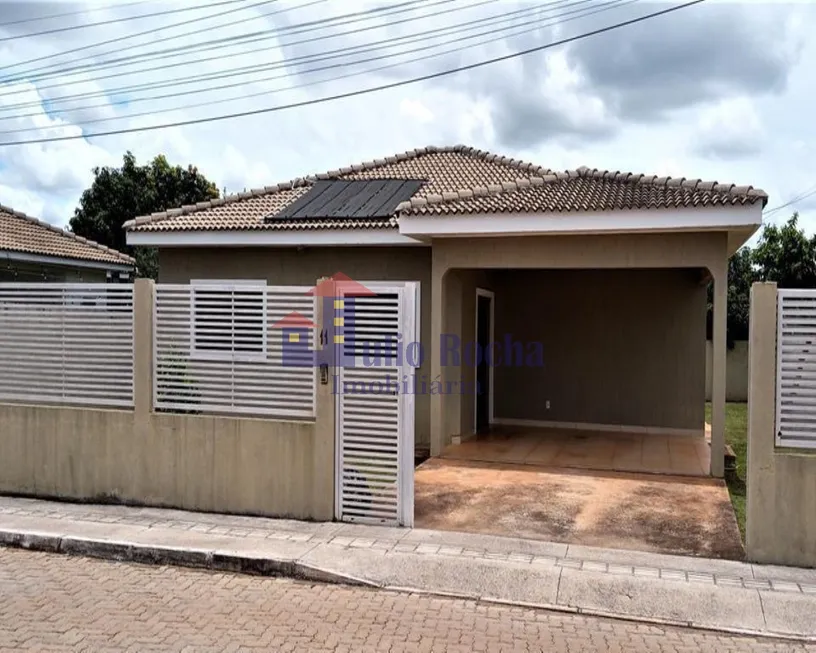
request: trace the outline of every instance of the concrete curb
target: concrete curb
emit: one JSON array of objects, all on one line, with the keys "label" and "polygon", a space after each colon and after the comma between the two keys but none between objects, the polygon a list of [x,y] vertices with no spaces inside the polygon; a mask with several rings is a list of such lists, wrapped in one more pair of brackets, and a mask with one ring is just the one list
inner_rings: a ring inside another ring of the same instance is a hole
[{"label": "concrete curb", "polygon": [[398,593],[407,593],[460,600],[468,600],[486,604],[572,614],[660,626],[683,628],[691,628],[702,631],[807,644],[816,643],[816,637],[794,635],[767,630],[763,631],[749,629],[726,627],[715,627],[694,622],[651,617],[645,617],[565,605],[516,601],[472,594],[437,591],[407,587],[381,585],[378,589]]},{"label": "concrete curb", "polygon": [[784,633],[727,627],[714,627],[696,622],[638,616],[556,604],[521,602],[474,594],[438,591],[404,586],[391,586],[336,572],[291,559],[260,558],[227,551],[200,549],[191,549],[62,536],[44,533],[8,531],[0,529],[0,546],[42,552],[141,564],[174,566],[253,575],[291,578],[296,580],[361,587],[386,591],[460,600],[468,600],[486,604],[581,615],[662,626],[697,629],[702,631],[809,644],[816,643],[816,637],[798,636]]},{"label": "concrete curb", "polygon": [[176,566],[254,575],[283,577],[306,581],[363,587],[380,588],[379,584],[352,576],[331,571],[295,560],[287,559],[260,558],[227,551],[198,549],[188,549],[86,538],[68,537],[30,532],[24,533],[0,530],[0,546],[43,552],[142,564]]}]

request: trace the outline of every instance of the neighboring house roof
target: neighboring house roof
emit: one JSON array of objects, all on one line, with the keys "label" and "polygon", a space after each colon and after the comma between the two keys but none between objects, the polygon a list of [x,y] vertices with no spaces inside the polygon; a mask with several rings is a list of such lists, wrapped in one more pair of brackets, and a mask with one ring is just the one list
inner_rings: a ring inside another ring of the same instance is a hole
[{"label": "neighboring house roof", "polygon": [[131,266],[135,263],[133,258],[122,253],[34,218],[0,204],[0,252],[13,252],[21,254],[60,259],[66,259],[66,265],[76,261]]},{"label": "neighboring house roof", "polygon": [[[745,205],[768,201],[764,191],[750,187],[681,178],[658,177],[580,168],[572,171],[561,172],[461,145],[449,147],[428,147],[252,191],[142,217],[125,224],[132,231],[321,229],[326,228],[364,229],[390,227],[396,228],[400,213],[444,214],[469,213],[603,211],[617,209],[639,209]],[[308,191],[314,181],[324,179],[362,180],[367,179],[411,179],[425,182],[409,200],[400,204],[395,215],[388,218],[366,219],[342,219],[270,218]]]}]

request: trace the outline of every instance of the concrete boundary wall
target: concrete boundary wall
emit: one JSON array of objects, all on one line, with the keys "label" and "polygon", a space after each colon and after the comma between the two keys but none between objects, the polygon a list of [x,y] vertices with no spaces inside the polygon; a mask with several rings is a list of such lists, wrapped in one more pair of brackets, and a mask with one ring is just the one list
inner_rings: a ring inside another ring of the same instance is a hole
[{"label": "concrete boundary wall", "polygon": [[[748,398],[748,357],[749,349],[747,341],[735,341],[733,349],[728,349],[726,353],[726,401],[733,402],[746,402]],[[706,401],[710,401],[712,396],[711,373],[713,350],[712,343],[709,339],[706,343]]]},{"label": "concrete boundary wall", "polygon": [[748,560],[764,563],[816,567],[816,452],[775,447],[776,346],[777,324],[777,288],[775,283],[755,283],[751,289],[749,375],[746,549]]},{"label": "concrete boundary wall", "polygon": [[143,505],[321,520],[334,518],[334,404],[329,385],[317,387],[317,415],[315,420],[293,421],[152,412],[152,335],[153,282],[140,279],[135,285],[134,382],[134,411],[9,404],[0,404],[0,492],[36,496],[98,501],[104,499]]}]

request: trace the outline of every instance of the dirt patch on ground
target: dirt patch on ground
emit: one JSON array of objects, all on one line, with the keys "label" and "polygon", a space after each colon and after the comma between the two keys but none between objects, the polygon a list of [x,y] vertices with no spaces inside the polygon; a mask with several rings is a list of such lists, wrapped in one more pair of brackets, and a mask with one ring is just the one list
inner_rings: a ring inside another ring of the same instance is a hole
[{"label": "dirt patch on ground", "polygon": [[744,554],[738,529],[725,484],[713,479],[539,468],[529,466],[430,459],[415,470],[415,523],[417,527],[505,535],[587,545],[669,553],[740,559]]}]

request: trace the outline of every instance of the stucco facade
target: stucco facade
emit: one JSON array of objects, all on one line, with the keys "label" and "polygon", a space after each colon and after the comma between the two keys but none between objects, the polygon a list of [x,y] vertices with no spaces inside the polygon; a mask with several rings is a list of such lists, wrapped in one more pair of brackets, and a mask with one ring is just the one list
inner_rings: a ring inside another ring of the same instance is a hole
[{"label": "stucco facade", "polygon": [[706,287],[701,284],[698,269],[614,270],[547,270],[501,271],[494,273],[496,293],[496,331],[500,338],[509,333],[515,340],[541,342],[544,352],[544,366],[500,366],[495,369],[495,418],[665,428],[702,433],[704,420]]},{"label": "stucco facade", "polygon": [[[419,281],[421,289],[421,340],[427,352],[419,375],[473,385],[475,368],[464,363],[457,367],[439,367],[441,334],[455,334],[464,344],[475,339],[476,288],[495,292],[495,340],[509,333],[522,340],[541,341],[545,348],[544,367],[497,367],[494,371],[494,414],[496,418],[612,426],[628,426],[702,433],[706,380],[705,323],[707,273],[716,280],[725,278],[728,239],[723,232],[613,236],[435,239],[432,246],[390,247],[224,248],[168,248],[160,250],[160,282],[185,283],[195,279],[264,279],[270,284],[308,284],[339,271],[361,281]],[[442,396],[419,395],[416,404],[416,445],[436,453],[456,435],[468,437],[474,431],[474,396],[457,392]],[[714,371],[714,384],[720,394],[722,382]],[[433,404],[442,409],[434,426]]]}]

